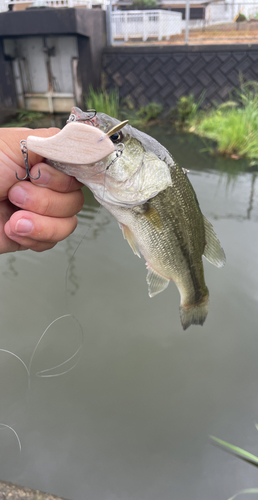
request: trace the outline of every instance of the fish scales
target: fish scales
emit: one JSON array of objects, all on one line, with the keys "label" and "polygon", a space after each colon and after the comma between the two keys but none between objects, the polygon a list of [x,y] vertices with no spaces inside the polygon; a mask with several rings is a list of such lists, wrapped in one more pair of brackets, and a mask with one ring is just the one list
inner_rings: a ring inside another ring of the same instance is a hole
[{"label": "fish scales", "polygon": [[[181,295],[180,310],[180,318],[184,330],[192,324],[202,325],[206,318],[209,306],[209,293],[205,283],[202,256],[219,268],[225,264],[225,255],[211,225],[202,214],[195,192],[184,170],[176,164],[168,151],[152,137],[126,124],[119,132],[119,121],[102,113],[98,113],[91,122],[106,133],[115,127],[116,133],[110,136],[115,144],[120,142],[124,143],[124,150],[120,159],[113,153],[98,163],[89,165],[71,165],[52,161],[48,162],[56,168],[74,176],[90,188],[96,198],[117,220],[125,238],[136,255],[144,257],[146,261],[148,290],[151,297],[164,290],[170,281],[174,281]],[[77,108],[73,108],[71,112],[81,120],[87,120],[87,114]]]},{"label": "fish scales", "polygon": [[[150,267],[157,273],[169,280],[173,280],[180,291],[183,308],[191,307],[192,304],[200,304],[208,298],[208,290],[205,284],[202,259],[205,243],[205,235],[203,219],[194,191],[180,168],[176,166],[171,168],[171,174],[173,185],[149,200],[145,214],[138,213],[138,206],[131,209],[112,206],[103,201],[103,205],[109,210],[122,226],[126,226],[133,234],[141,253]],[[148,217],[148,212],[153,209],[158,212],[163,228],[156,228]],[[198,325],[200,321],[198,316]]]}]

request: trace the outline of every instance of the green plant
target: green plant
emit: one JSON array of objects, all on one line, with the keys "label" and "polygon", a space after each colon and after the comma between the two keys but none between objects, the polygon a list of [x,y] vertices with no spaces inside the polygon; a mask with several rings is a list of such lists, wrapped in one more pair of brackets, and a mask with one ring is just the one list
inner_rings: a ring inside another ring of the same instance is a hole
[{"label": "green plant", "polygon": [[237,23],[247,21],[247,19],[245,15],[241,13],[239,13],[236,19],[236,21]]},{"label": "green plant", "polygon": [[190,118],[194,111],[195,103],[193,94],[188,96],[182,96],[179,100],[177,106],[178,120],[183,123],[189,119],[191,119]]},{"label": "green plant", "polygon": [[145,106],[146,107],[141,107],[138,113],[138,116],[146,123],[147,123],[153,120],[157,119],[163,110],[163,106],[162,105],[155,102],[152,102]]},{"label": "green plant", "polygon": [[243,158],[247,158],[253,161],[258,159],[258,82],[254,81],[244,82],[240,74],[240,89],[235,91],[237,97],[235,101],[230,100],[204,114],[199,112],[189,121],[187,129],[201,136],[211,139],[217,143],[217,149],[219,153],[230,156],[235,159]]},{"label": "green plant", "polygon": [[11,121],[3,125],[5,127],[23,127],[30,126],[34,123],[37,122],[46,116],[42,113],[36,111],[26,110],[18,110],[14,116],[12,117]]},{"label": "green plant", "polygon": [[171,109],[169,115],[170,119],[176,122],[176,125],[180,126],[184,126],[184,125],[189,123],[195,116],[203,101],[205,96],[205,91],[203,91],[200,96],[198,101],[196,102],[194,97],[191,93],[189,96],[181,96],[177,103],[176,107]]},{"label": "green plant", "polygon": [[102,112],[107,114],[113,117],[118,117],[119,111],[119,93],[117,88],[108,92],[106,90],[100,91],[102,90],[95,91],[92,86],[90,86],[88,95],[86,99],[86,109],[94,109],[98,112]]},{"label": "green plant", "polygon": [[140,10],[157,8],[158,7],[158,3],[157,0],[133,0],[133,8],[136,9],[140,9]]},{"label": "green plant", "polygon": [[255,107],[251,104],[241,108],[221,109],[213,110],[199,122],[196,120],[194,126],[194,132],[211,139],[217,142],[218,146],[218,150],[221,154],[230,155],[236,155],[240,157],[245,157],[251,159],[258,159],[258,107]]},{"label": "green plant", "polygon": [[[248,452],[241,448],[235,446],[231,444],[213,436],[209,436],[215,443],[224,448],[225,448],[225,450],[242,459],[253,465],[258,466],[258,457]],[[251,489],[246,489],[238,492],[238,493],[234,495],[230,498],[227,500],[233,500],[238,496],[244,494],[257,494],[258,492],[258,488],[249,488]],[[258,427],[256,423],[256,427],[258,431]]]},{"label": "green plant", "polygon": [[244,82],[243,77],[240,73],[240,90],[235,89],[237,90],[236,91],[238,98],[240,104],[244,106],[251,105],[255,107],[258,107],[258,82],[254,81]]}]

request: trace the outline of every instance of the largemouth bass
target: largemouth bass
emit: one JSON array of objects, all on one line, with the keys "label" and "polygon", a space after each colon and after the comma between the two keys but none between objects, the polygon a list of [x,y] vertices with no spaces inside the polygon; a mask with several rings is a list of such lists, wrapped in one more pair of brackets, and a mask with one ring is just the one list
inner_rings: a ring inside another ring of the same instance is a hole
[{"label": "largemouth bass", "polygon": [[[174,281],[181,295],[180,314],[182,326],[184,330],[192,324],[203,325],[207,315],[209,306],[209,292],[205,283],[202,256],[216,266],[221,267],[225,262],[225,255],[211,225],[202,214],[196,195],[185,170],[177,165],[168,151],[154,139],[127,124],[119,130],[119,121],[102,113],[97,113],[91,122],[105,133],[111,132],[111,139],[115,144],[123,143],[124,149],[120,157],[113,153],[99,162],[89,165],[79,165],[49,161],[50,165],[76,178],[90,188],[97,200],[116,218],[125,238],[136,255],[145,257],[147,269],[147,280],[149,296],[152,297],[165,289],[170,281]],[[71,117],[89,123],[87,113],[73,107]]]}]

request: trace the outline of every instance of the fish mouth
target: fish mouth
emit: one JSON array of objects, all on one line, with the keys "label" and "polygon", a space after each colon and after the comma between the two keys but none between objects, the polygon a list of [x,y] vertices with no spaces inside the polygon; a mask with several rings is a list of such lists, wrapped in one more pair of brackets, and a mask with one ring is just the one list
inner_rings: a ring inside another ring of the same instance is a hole
[{"label": "fish mouth", "polygon": [[129,123],[129,120],[124,120],[113,126],[107,121],[103,123],[100,117],[99,118],[97,113],[91,121],[91,125],[93,125],[97,127],[98,128],[102,129],[109,138],[118,132],[126,125]]},{"label": "fish mouth", "polygon": [[73,121],[79,121],[86,124],[90,126],[94,126],[98,128],[104,128],[103,132],[104,131],[108,137],[110,137],[123,128],[127,123],[128,125],[129,120],[125,120],[119,123],[112,127],[107,131],[104,129],[108,129],[111,124],[108,123],[101,124],[98,116],[96,110],[92,109],[88,110],[85,112],[80,109],[76,107],[72,107],[70,116],[66,123]]},{"label": "fish mouth", "polygon": [[85,112],[80,109],[81,108],[76,107],[72,107],[70,115],[67,121],[67,123],[74,122],[72,121],[84,123],[90,125],[95,126],[96,120],[95,121],[96,115],[97,113],[95,109],[90,109]]}]

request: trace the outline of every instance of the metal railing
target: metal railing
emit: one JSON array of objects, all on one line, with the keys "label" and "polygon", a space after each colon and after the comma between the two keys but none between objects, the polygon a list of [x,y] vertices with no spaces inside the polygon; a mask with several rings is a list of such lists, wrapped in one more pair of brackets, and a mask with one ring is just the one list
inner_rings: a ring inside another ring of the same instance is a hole
[{"label": "metal railing", "polygon": [[149,39],[156,39],[160,41],[164,39],[168,40],[171,36],[182,33],[182,13],[172,12],[161,10],[147,10],[143,11],[133,10],[131,11],[118,11],[112,12],[112,29],[113,41],[122,40],[127,41],[130,39],[139,39],[146,41]]},{"label": "metal railing", "polygon": [[[222,0],[199,3],[189,0],[181,1],[177,0],[173,11],[172,0],[163,0],[167,3],[162,3],[163,9],[138,11],[134,10],[122,11],[116,10],[110,13],[109,26],[111,33],[110,44],[132,43],[138,41],[149,43],[171,43],[180,44],[203,43],[258,43],[258,0],[251,2],[243,1],[237,3],[233,0]],[[164,8],[166,4],[170,6],[168,11]]]}]

